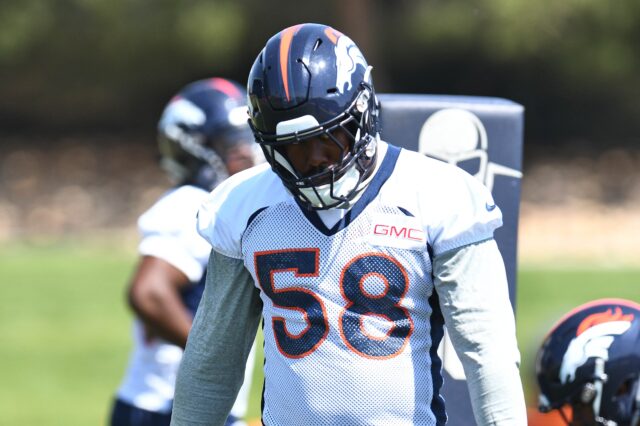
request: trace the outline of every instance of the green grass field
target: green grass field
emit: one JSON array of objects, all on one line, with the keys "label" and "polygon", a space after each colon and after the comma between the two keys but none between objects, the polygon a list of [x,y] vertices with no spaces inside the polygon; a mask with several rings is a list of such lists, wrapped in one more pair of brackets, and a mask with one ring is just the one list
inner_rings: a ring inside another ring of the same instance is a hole
[{"label": "green grass field", "polygon": [[[131,317],[125,305],[124,289],[136,257],[128,241],[120,247],[69,243],[36,247],[23,245],[0,247],[0,383],[0,425],[100,425],[105,423],[112,394],[118,385],[125,366],[130,345],[129,334]],[[522,374],[529,400],[534,400],[533,365],[536,349],[547,330],[564,312],[581,303],[600,297],[622,297],[639,301],[640,269],[599,269],[592,266],[557,269],[553,265],[530,267],[520,267],[518,294],[518,335],[523,356]],[[250,417],[258,417],[261,380],[256,374],[250,409]],[[262,360],[260,355],[256,362],[261,366]]]}]

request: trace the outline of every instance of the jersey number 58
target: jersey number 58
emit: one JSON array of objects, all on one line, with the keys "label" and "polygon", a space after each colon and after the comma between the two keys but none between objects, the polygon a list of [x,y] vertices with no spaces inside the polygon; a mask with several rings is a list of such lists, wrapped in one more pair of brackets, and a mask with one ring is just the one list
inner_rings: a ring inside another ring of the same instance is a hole
[{"label": "jersey number 58", "polygon": [[[413,323],[407,309],[400,304],[409,287],[407,275],[403,266],[394,259],[379,253],[367,253],[350,260],[342,269],[339,282],[340,290],[345,303],[338,320],[340,336],[348,348],[364,358],[385,359],[398,355],[406,345],[413,330]],[[282,289],[275,287],[274,275],[284,272],[293,272],[295,277],[317,278],[320,270],[318,249],[293,249],[255,253],[255,268],[260,287],[273,302],[275,307],[299,311],[303,316],[307,325],[300,333],[292,334],[287,330],[285,318],[279,317],[272,317],[272,325],[276,343],[281,353],[290,358],[300,358],[308,355],[318,348],[326,338],[329,332],[326,309],[321,298],[310,289],[302,287],[289,287]],[[383,318],[391,325],[384,335],[370,335],[363,324],[368,315]],[[384,290],[374,294],[367,291],[364,282],[372,276],[384,283]]]}]

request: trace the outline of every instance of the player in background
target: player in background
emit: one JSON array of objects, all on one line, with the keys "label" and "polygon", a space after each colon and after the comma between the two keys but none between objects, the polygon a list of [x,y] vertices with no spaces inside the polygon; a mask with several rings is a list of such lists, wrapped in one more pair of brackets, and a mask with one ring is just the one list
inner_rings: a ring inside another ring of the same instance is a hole
[{"label": "player in background", "polygon": [[197,314],[178,376],[172,425],[222,425],[241,383],[244,363],[262,317],[265,355],[262,421],[266,426],[325,425],[443,425],[446,421],[445,402],[440,394],[443,379],[437,350],[445,321],[467,377],[476,421],[480,425],[526,425],[526,414],[519,372],[519,356],[504,264],[492,234],[502,223],[501,213],[485,186],[459,168],[395,146],[379,139],[379,108],[369,66],[357,46],[345,35],[326,25],[304,24],[287,28],[271,38],[255,60],[248,78],[249,116],[253,132],[269,163],[235,175],[215,190],[199,210],[198,229],[213,247],[202,305]]},{"label": "player in background", "polygon": [[537,380],[540,388],[539,409],[543,412],[558,411],[568,425],[581,426],[601,425],[612,426],[640,426],[640,304],[622,299],[601,299],[581,305],[564,316],[552,329],[544,341],[538,353],[536,365]]},{"label": "player in background", "polygon": [[[183,88],[165,107],[158,125],[158,140],[161,157],[160,163],[175,185],[139,218],[138,225],[142,237],[138,249],[140,257],[128,290],[129,302],[136,315],[133,327],[134,346],[125,376],[117,393],[111,417],[111,426],[151,426],[168,425],[170,421],[176,375],[190,328],[204,288],[205,270],[211,247],[196,232],[196,215],[198,207],[210,191],[229,176],[254,165],[257,153],[250,130],[246,122],[246,92],[243,87],[232,81],[220,78],[212,78],[194,82]],[[244,383],[226,424],[240,425],[246,410],[253,363],[250,356]]]}]

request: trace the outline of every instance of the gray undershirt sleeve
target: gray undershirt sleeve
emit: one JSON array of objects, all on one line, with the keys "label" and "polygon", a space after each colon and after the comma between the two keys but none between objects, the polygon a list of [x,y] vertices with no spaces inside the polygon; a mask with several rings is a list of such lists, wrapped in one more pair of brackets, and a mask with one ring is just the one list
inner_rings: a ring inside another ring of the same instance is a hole
[{"label": "gray undershirt sleeve", "polygon": [[227,257],[212,250],[208,265],[205,290],[195,317],[178,374],[171,422],[171,426],[190,425],[223,425],[232,407],[243,380],[246,361],[255,337],[260,320],[262,303],[249,273],[241,260]]},{"label": "gray undershirt sleeve", "polygon": [[507,279],[502,258],[494,240],[488,240],[435,256],[434,269],[435,284],[445,322],[453,345],[462,363],[467,380],[475,419],[478,425],[522,426],[527,424],[525,403],[519,372],[520,355],[517,346],[514,316],[509,299]]}]

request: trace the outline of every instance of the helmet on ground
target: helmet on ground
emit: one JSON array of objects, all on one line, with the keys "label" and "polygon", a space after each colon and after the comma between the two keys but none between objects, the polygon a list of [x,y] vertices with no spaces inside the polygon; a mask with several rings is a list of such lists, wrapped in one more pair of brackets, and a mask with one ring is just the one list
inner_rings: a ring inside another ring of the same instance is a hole
[{"label": "helmet on ground", "polygon": [[210,190],[223,180],[230,174],[253,165],[253,158],[249,155],[238,156],[239,149],[248,154],[253,151],[253,137],[247,124],[246,101],[246,93],[243,87],[237,83],[223,78],[211,78],[196,81],[187,85],[174,96],[165,107],[158,124],[158,144],[161,157],[160,164],[176,185],[190,184]]},{"label": "helmet on ground", "polygon": [[[317,24],[302,24],[287,28],[270,38],[252,66],[247,83],[250,124],[254,134],[273,170],[281,179],[288,190],[306,207],[312,209],[324,209],[347,206],[367,185],[375,167],[378,136],[379,103],[376,97],[371,76],[371,70],[360,50],[350,38],[329,26]],[[304,144],[308,139],[319,137],[328,138],[340,148],[341,156],[337,163],[307,176],[295,168],[287,154],[287,145]],[[336,137],[336,132],[345,132],[350,143],[345,148]]]},{"label": "helmet on ground", "polygon": [[[640,418],[640,304],[620,299],[601,299],[579,306],[559,321],[546,338],[538,353],[536,365],[537,378],[540,389],[540,410],[546,412],[558,408],[565,419],[569,422],[562,410],[564,406],[571,406],[573,413],[572,424],[592,424],[626,426],[638,426]],[[586,407],[589,418],[577,420],[578,412],[585,412]]]}]

